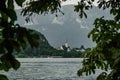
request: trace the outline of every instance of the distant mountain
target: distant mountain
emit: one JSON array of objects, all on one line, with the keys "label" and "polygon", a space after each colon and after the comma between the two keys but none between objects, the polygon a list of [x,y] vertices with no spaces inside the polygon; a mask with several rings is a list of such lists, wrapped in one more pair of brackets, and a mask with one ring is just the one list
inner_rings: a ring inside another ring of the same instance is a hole
[{"label": "distant mountain", "polygon": [[49,42],[53,47],[57,47],[62,45],[66,42],[70,45],[68,46],[75,47],[81,47],[79,46],[84,45],[86,47],[91,47],[95,46],[95,43],[92,42],[92,40],[87,38],[87,35],[93,27],[93,22],[96,17],[102,17],[104,15],[107,19],[111,18],[108,12],[110,11],[106,10],[104,11],[101,9],[97,9],[95,6],[92,10],[88,11],[87,10],[88,16],[88,17],[89,18],[85,19],[86,18],[80,19],[79,14],[74,12],[74,6],[72,5],[65,5],[67,6],[62,6],[61,10],[65,13],[65,15],[59,14],[61,13],[58,13],[58,17],[55,16],[55,14],[40,15],[36,15],[36,14],[32,16],[32,22],[26,23],[25,21],[25,17],[22,17],[20,14],[20,10],[17,10],[18,18],[17,24],[18,23],[19,23],[23,26],[27,27],[28,28],[34,29],[40,32],[45,35],[45,36]]}]

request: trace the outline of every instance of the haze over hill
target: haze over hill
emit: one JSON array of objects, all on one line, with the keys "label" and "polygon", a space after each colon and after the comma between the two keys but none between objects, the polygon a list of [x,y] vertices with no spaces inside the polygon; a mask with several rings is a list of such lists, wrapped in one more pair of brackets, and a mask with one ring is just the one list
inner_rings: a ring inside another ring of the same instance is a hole
[{"label": "haze over hill", "polygon": [[80,19],[79,14],[78,14],[74,12],[74,8],[73,5],[65,5],[67,6],[62,6],[62,11],[66,14],[64,15],[63,15],[59,13],[58,12],[58,17],[55,16],[55,14],[39,15],[33,15],[32,18],[32,22],[26,23],[25,21],[25,17],[23,17],[19,14],[20,12],[20,10],[17,10],[18,16],[18,22],[22,25],[28,28],[34,29],[40,32],[45,35],[45,36],[49,42],[53,47],[57,47],[62,45],[66,42],[70,45],[68,46],[75,47],[81,47],[79,46],[84,45],[86,47],[91,47],[95,46],[95,43],[91,42],[93,41],[87,37],[87,35],[93,27],[93,23],[95,18],[98,17],[102,17],[102,15],[105,15],[106,18],[110,18],[110,15],[108,15],[108,11],[109,10],[105,11],[98,9],[95,7],[91,10],[86,12],[88,13],[88,19]]}]

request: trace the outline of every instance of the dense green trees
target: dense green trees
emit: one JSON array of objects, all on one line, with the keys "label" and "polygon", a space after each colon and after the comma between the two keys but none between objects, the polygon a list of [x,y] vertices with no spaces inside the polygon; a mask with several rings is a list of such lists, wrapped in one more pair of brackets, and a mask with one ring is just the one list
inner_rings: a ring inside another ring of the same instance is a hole
[{"label": "dense green trees", "polygon": [[[78,75],[82,75],[83,71],[84,72],[87,74],[95,73],[95,69],[98,68],[105,70],[111,69],[111,71],[110,73],[106,73],[104,72],[96,79],[101,80],[120,80],[120,34],[120,0],[98,0],[98,8],[103,8],[105,11],[106,7],[110,9],[110,13],[114,18],[110,20],[108,20],[103,17],[104,15],[100,18],[96,18],[95,22],[94,23],[95,28],[90,32],[89,37],[92,37],[92,40],[97,44],[95,48],[90,51],[86,56],[87,58],[84,59],[83,64],[83,68],[78,71]],[[38,42],[39,36],[32,32],[32,31],[20,26],[19,24],[15,23],[15,22],[17,19],[16,13],[14,7],[14,2],[16,2],[18,6],[22,6],[22,5],[25,0],[1,0],[0,3],[0,55],[1,53],[0,60],[0,70],[10,71],[8,70],[11,68],[12,68],[16,70],[20,67],[20,63],[15,59],[13,55],[12,56],[13,51],[17,51],[18,53],[21,49],[25,49],[26,47],[27,41],[31,46],[32,47],[36,47],[38,46]],[[60,6],[61,1],[59,0],[36,0],[34,1],[30,0],[31,2],[26,4],[27,6],[23,9],[22,13],[25,17],[26,15],[26,21],[29,21],[29,17],[34,13],[41,14],[45,14],[49,12],[54,13],[60,12],[63,14],[60,9],[61,5]],[[93,9],[92,8],[95,0],[79,0],[81,1],[77,3],[79,4],[75,6],[75,11],[79,13],[81,18],[82,17],[84,16],[87,17],[87,15],[85,12],[85,10]],[[7,80],[7,79],[4,75],[0,75],[0,79],[3,80]]]},{"label": "dense green trees", "polygon": [[44,58],[51,57],[55,57],[58,58],[56,57],[63,58],[83,58],[83,57],[86,53],[87,52],[82,52],[78,51],[80,52],[73,50],[72,50],[69,52],[67,52],[63,50],[57,50],[53,48],[49,49],[51,48],[45,48],[43,45],[42,50],[39,50],[40,47],[33,49],[30,48],[30,47],[26,50],[25,51],[25,52],[14,53],[15,56],[19,58],[27,58],[27,57],[31,58],[35,57],[33,58],[41,58],[39,57]]}]

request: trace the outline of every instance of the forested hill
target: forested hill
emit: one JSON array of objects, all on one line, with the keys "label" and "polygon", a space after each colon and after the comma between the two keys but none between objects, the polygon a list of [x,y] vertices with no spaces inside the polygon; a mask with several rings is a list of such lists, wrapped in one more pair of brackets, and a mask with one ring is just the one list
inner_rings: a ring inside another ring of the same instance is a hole
[{"label": "forested hill", "polygon": [[[17,53],[13,53],[17,56],[15,57],[40,57],[41,55],[45,55],[51,54],[51,51],[52,53],[55,49],[51,46],[50,45],[47,40],[42,33],[39,32],[34,30],[33,32],[39,35],[39,46],[36,48],[32,48],[29,44],[27,47],[23,52],[22,50],[19,54]],[[48,54],[46,54],[46,53],[47,53]]]},{"label": "forested hill", "polygon": [[39,46],[37,48],[33,48],[28,44],[27,43],[27,48],[24,50],[18,53],[14,53],[16,57],[23,58],[31,57],[29,58],[38,57],[81,57],[85,54],[82,53],[85,53],[89,51],[90,49],[89,48],[85,49],[85,51],[84,52],[76,50],[78,49],[76,48],[70,49],[70,51],[65,50],[67,49],[59,50],[57,49],[52,47],[47,40],[43,34],[37,31],[33,30],[32,31],[32,32],[38,35],[39,35]]}]

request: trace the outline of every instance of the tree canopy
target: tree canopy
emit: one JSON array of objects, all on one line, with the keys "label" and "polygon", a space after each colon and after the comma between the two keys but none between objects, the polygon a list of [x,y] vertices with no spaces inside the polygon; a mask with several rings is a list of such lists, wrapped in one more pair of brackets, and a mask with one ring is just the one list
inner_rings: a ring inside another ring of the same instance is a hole
[{"label": "tree canopy", "polygon": [[[92,31],[88,34],[88,37],[92,37],[92,40],[97,43],[96,47],[91,50],[86,56],[87,58],[86,57],[83,61],[83,68],[78,71],[78,75],[80,76],[84,71],[86,74],[87,75],[93,73],[95,73],[95,69],[99,68],[100,69],[107,70],[111,69],[110,73],[102,72],[97,78],[97,80],[120,80],[120,41],[120,15],[120,0],[98,0],[98,6],[96,6],[100,9],[101,8],[104,10],[108,8],[110,9],[110,13],[114,18],[110,20],[105,19],[103,14],[100,18],[96,18],[95,22],[94,20],[94,27]],[[12,55],[13,51],[17,51],[18,53],[21,49],[25,49],[26,47],[26,43],[28,42],[31,46],[32,47],[37,47],[38,45],[38,41],[39,37],[30,30],[23,27],[18,24],[20,23],[15,23],[16,19],[17,21],[17,16],[15,10],[14,1],[18,6],[22,7],[23,4],[25,0],[1,0],[0,3],[0,55],[1,53],[0,60],[0,70],[10,71],[8,70],[11,68],[12,68],[16,70],[20,67],[20,63],[16,60],[14,56]],[[29,0],[31,1],[27,3],[25,8],[23,8],[22,15],[25,16],[26,16],[26,21],[29,21],[29,17],[34,13],[41,14],[46,14],[49,12],[57,14],[57,12],[61,12],[62,14],[64,13],[60,10],[61,6],[61,1],[59,0]],[[84,17],[88,18],[87,17],[86,10],[89,10],[93,8],[93,3],[94,5],[95,0],[80,0],[76,6],[75,4],[75,8],[74,11],[78,12],[81,18]],[[5,80],[7,80],[7,77],[1,74],[0,77],[0,79]],[[66,0],[62,0],[64,1]]]},{"label": "tree canopy", "polygon": [[[98,76],[97,79],[98,80],[120,80],[120,41],[119,43],[120,39],[120,1],[118,0],[98,0],[98,6],[96,6],[100,9],[101,8],[104,10],[108,8],[110,9],[110,13],[114,18],[110,20],[105,19],[104,16],[104,15],[99,18],[96,18],[93,24],[94,26],[94,27],[88,35],[88,37],[92,37],[92,40],[97,43],[96,47],[91,50],[86,56],[87,58],[83,60],[83,68],[78,71],[78,75],[80,76],[84,71],[86,74],[87,75],[93,73],[95,73],[95,69],[99,69],[106,70]],[[83,16],[87,17],[87,14],[84,12],[87,10],[92,9],[94,0],[82,0],[77,4],[79,5],[75,6],[75,11],[80,12],[80,17],[82,18]],[[111,69],[110,73],[104,72]]]},{"label": "tree canopy", "polygon": [[[32,47],[37,47],[38,45],[38,41],[39,37],[38,35],[33,33],[33,31],[25,28],[14,22],[17,20],[17,16],[15,10],[14,2],[16,2],[17,5],[22,7],[23,3],[26,0],[1,0],[0,3],[0,70],[9,71],[9,69],[14,68],[12,69],[17,70],[20,66],[20,64],[18,60],[16,59],[15,58],[13,54],[11,54],[15,51],[18,52],[22,49],[25,49],[27,45],[27,41],[31,46]],[[1,74],[0,75],[0,79],[3,80],[8,80],[7,77]]]}]

